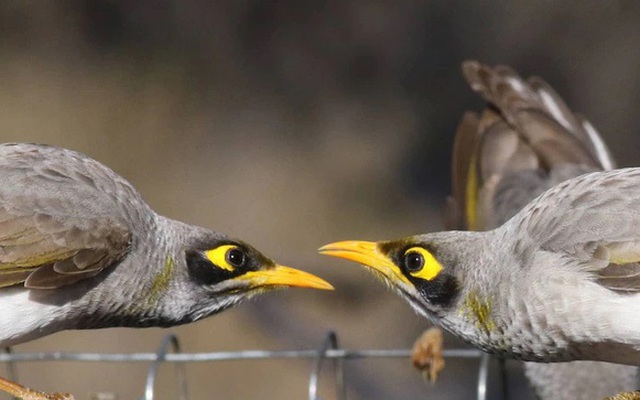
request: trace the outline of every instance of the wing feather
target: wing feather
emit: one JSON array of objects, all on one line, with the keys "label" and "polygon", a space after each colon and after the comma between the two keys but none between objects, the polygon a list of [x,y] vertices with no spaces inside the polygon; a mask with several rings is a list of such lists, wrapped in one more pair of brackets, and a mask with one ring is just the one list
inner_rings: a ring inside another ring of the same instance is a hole
[{"label": "wing feather", "polygon": [[449,229],[490,229],[500,225],[509,219],[532,199],[557,183],[581,174],[613,166],[613,161],[604,143],[594,128],[583,118],[574,114],[558,94],[540,78],[523,79],[512,69],[504,66],[490,67],[474,61],[466,61],[461,68],[470,87],[488,101],[487,107],[477,116],[471,113],[465,115],[457,130],[453,154],[453,195],[448,201]]},{"label": "wing feather", "polygon": [[29,275],[24,282],[24,287],[32,289],[55,289],[64,286],[69,285],[94,276],[101,272],[100,270],[88,271],[75,274],[61,274],[56,272],[51,264],[48,264],[37,269]]},{"label": "wing feather", "polygon": [[131,215],[120,198],[128,196],[132,205],[144,204],[137,193],[127,182],[105,166],[79,153],[50,146],[27,144],[0,144],[0,247],[0,288],[25,282],[25,286],[32,288],[55,288],[66,285],[94,276],[123,257],[128,250],[131,234]]},{"label": "wing feather", "polygon": [[[489,67],[473,61],[463,63],[463,73],[470,87],[490,103],[472,125],[464,119],[457,133],[454,149],[454,196],[449,202],[449,214],[459,216],[452,228],[465,229],[490,229],[501,225],[523,208],[530,200],[557,184],[588,172],[614,169],[615,163],[606,145],[594,127],[582,116],[574,114],[555,90],[540,78],[523,79],[511,68],[503,66]],[[613,175],[605,182],[603,190],[590,190],[588,185],[577,185],[573,198],[567,199],[565,208],[558,208],[559,194],[548,195],[546,203],[530,208],[531,217],[527,223],[534,234],[533,240],[542,240],[547,247],[563,244],[562,250],[580,258],[585,269],[594,273],[594,278],[603,285],[617,291],[637,291],[640,287],[640,235],[634,236],[637,223],[628,214],[633,214],[633,194],[615,196],[618,179]],[[634,232],[628,238],[617,237],[620,229]],[[614,229],[607,234],[604,223]],[[614,195],[604,197],[601,191],[607,191]],[[475,179],[475,186],[466,183]],[[457,137],[464,135],[467,139]]]},{"label": "wing feather", "polygon": [[640,291],[640,279],[636,278],[640,273],[640,168],[627,168],[588,174],[566,181],[552,188],[533,201],[506,225],[506,229],[518,229],[529,234],[528,240],[543,249],[554,252],[561,252],[577,259],[583,268],[594,273],[594,278],[604,285],[614,290],[625,291]]}]

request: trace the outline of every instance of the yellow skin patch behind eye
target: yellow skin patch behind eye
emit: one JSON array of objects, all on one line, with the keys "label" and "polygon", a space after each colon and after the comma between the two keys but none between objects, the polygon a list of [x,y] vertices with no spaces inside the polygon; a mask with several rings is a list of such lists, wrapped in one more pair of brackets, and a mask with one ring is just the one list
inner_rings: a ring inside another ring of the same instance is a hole
[{"label": "yellow skin patch behind eye", "polygon": [[429,251],[421,247],[412,247],[405,252],[405,255],[412,253],[417,253],[423,256],[424,261],[424,265],[419,271],[411,272],[409,273],[414,277],[419,278],[425,280],[430,281],[437,277],[440,272],[443,268],[442,266]]},{"label": "yellow skin patch behind eye", "polygon": [[460,312],[465,318],[471,321],[475,321],[476,327],[488,333],[495,330],[496,326],[491,316],[492,304],[491,300],[480,297],[475,291],[471,291],[466,297]]},{"label": "yellow skin patch behind eye", "polygon": [[223,245],[213,249],[205,252],[206,257],[215,265],[223,269],[230,271],[234,271],[234,267],[227,262],[226,257],[227,252],[231,249],[239,247],[235,245]]},{"label": "yellow skin patch behind eye", "polygon": [[151,286],[147,295],[147,300],[148,304],[152,304],[156,302],[160,297],[168,288],[172,278],[173,278],[175,267],[174,259],[170,256],[168,256],[165,261],[164,267],[153,279]]}]

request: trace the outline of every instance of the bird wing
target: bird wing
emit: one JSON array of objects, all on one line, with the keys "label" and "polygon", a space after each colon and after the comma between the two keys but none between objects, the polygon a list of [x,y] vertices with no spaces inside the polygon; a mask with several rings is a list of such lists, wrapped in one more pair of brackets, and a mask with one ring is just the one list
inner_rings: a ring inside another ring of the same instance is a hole
[{"label": "bird wing", "polygon": [[95,275],[124,256],[128,249],[131,235],[127,222],[127,218],[117,200],[122,191],[134,190],[120,187],[125,181],[103,165],[78,153],[54,147],[28,144],[0,145],[0,288],[21,283],[30,288],[57,288]]},{"label": "bird wing", "polygon": [[454,144],[453,163],[453,195],[448,201],[450,229],[486,230],[501,225],[514,215],[532,199],[557,183],[587,172],[613,168],[614,162],[605,144],[591,124],[579,115],[575,115],[553,89],[539,78],[522,79],[513,69],[503,66],[492,68],[473,61],[463,63],[463,74],[472,88],[490,103],[480,114],[466,113],[459,126]]},{"label": "bird wing", "polygon": [[521,233],[528,233],[527,239],[544,250],[565,254],[576,259],[582,268],[593,273],[596,280],[603,285],[615,291],[635,292],[640,291],[640,221],[640,168],[627,168],[588,174],[566,181],[555,186],[530,203],[515,217],[506,226]]},{"label": "bird wing", "polygon": [[[602,169],[610,169],[614,166],[609,164],[611,157],[606,146],[589,123],[582,116],[574,115],[558,94],[541,79],[535,77],[525,80],[509,67],[501,66],[491,68],[474,61],[468,61],[463,64],[463,73],[471,88],[484,97],[501,115],[505,122],[520,134],[539,157],[544,167],[549,168],[559,164],[602,164]],[[560,130],[571,134],[557,134]]]}]

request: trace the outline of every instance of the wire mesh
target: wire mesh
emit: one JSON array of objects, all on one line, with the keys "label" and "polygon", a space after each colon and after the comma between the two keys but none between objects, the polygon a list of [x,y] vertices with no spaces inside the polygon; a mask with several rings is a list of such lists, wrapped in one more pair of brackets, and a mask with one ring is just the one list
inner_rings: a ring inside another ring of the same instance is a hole
[{"label": "wire mesh", "polygon": [[[334,360],[336,400],[347,400],[346,385],[342,361],[347,360],[374,358],[410,358],[412,349],[370,349],[360,350],[340,349],[338,343],[338,335],[331,330],[325,336],[318,349],[273,351],[255,350],[196,353],[181,353],[179,338],[173,334],[164,335],[156,353],[101,353],[71,352],[34,352],[16,353],[7,348],[0,355],[0,362],[8,363],[9,379],[16,379],[15,363],[22,362],[66,361],[75,362],[150,362],[141,400],[154,400],[155,396],[154,386],[158,369],[164,363],[179,363],[176,371],[179,388],[179,400],[188,400],[188,391],[185,372],[183,367],[185,363],[284,359],[309,359],[313,362],[309,377],[308,392],[309,400],[321,400],[317,395],[319,380],[326,360]],[[501,386],[492,392],[500,393],[502,399],[507,399],[505,379],[506,372],[503,361],[497,364],[497,371],[492,371],[491,356],[475,349],[445,349],[442,356],[446,359],[462,358],[473,359],[480,359],[476,391],[478,400],[486,400],[490,381],[490,375],[497,374]]]},{"label": "wire mesh", "polygon": [[[145,385],[145,396],[140,400],[154,400],[154,386],[158,369],[159,369],[161,363],[165,361],[170,346],[177,353],[181,353],[178,337],[173,334],[168,334],[163,339],[155,354],[156,354],[156,359],[151,364],[147,373],[147,377]],[[184,367],[184,363],[178,364],[177,375],[179,391],[179,400],[188,400],[188,394],[186,378],[186,373]]]}]

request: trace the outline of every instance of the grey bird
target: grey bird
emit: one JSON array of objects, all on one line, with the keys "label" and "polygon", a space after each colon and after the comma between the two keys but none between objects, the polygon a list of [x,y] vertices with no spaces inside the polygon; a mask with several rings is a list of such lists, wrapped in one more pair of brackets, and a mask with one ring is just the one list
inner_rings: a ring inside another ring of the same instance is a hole
[{"label": "grey bird", "polygon": [[10,346],[67,329],[91,329],[111,327],[166,327],[193,322],[221,311],[262,292],[292,286],[322,289],[333,289],[329,283],[309,273],[279,265],[248,244],[211,230],[189,225],[158,215],[145,202],[133,186],[106,166],[80,153],[52,146],[22,143],[0,144],[0,320],[0,346]]},{"label": "grey bird", "polygon": [[[448,199],[448,229],[479,230],[494,229],[506,222],[536,196],[560,182],[583,173],[614,168],[615,164],[602,138],[586,120],[573,114],[558,94],[540,78],[523,79],[511,68],[500,66],[493,68],[469,61],[463,64],[463,71],[468,83],[490,103],[480,114],[466,113],[457,130],[453,154],[452,188],[455,194]],[[590,361],[576,361],[564,363],[524,363],[525,373],[539,398],[543,400],[590,400],[607,396],[622,390],[630,391],[636,387],[637,368],[632,366]],[[517,119],[519,113],[529,113],[534,122],[525,122],[513,125],[507,121]],[[531,145],[544,140],[549,144],[542,146]]]},{"label": "grey bird", "polygon": [[[640,167],[587,173],[561,182],[549,188],[497,228],[487,231],[448,231],[380,241],[344,241],[328,244],[319,249],[320,253],[361,263],[393,289],[419,313],[480,349],[502,356],[540,362],[591,360],[640,365],[640,190]],[[541,133],[528,139],[529,145],[540,158],[542,168],[550,169],[559,162],[588,166],[604,161],[602,148],[575,154],[559,143],[566,142],[582,146],[579,139],[569,135],[561,137],[550,136],[549,127],[556,127],[559,123],[536,110],[525,107],[522,111],[502,115],[517,132],[522,125],[539,126]],[[592,127],[578,119],[574,126],[582,125],[588,136]],[[495,189],[493,182],[483,183],[486,194]],[[495,198],[494,205],[498,210],[505,199]],[[497,92],[508,89],[498,84],[490,90]],[[479,69],[477,79],[488,81]],[[551,101],[539,93],[541,103]],[[539,158],[532,155],[527,162],[535,162]],[[464,206],[474,211],[473,201]],[[483,210],[482,217],[491,215]]]}]

